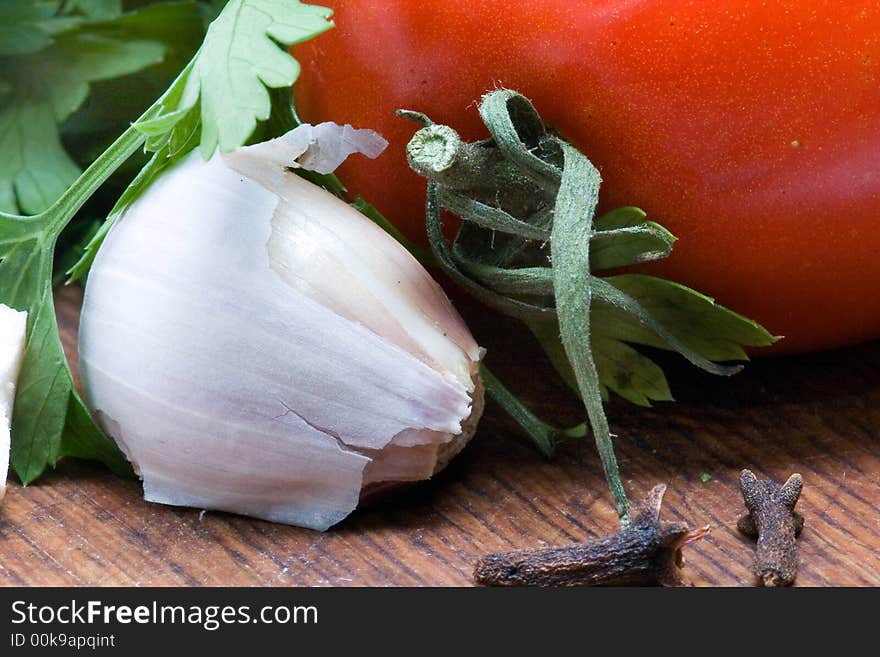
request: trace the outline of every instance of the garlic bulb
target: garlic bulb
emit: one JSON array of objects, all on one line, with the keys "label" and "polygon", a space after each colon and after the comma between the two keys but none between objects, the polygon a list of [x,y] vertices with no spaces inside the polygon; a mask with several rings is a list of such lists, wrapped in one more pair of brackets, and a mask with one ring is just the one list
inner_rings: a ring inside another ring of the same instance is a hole
[{"label": "garlic bulb", "polygon": [[[395,240],[343,201],[286,170],[297,154],[317,169],[339,159],[339,148],[375,153],[376,143],[338,127],[326,135],[306,125],[282,138],[205,160],[194,152],[164,174],[119,218],[98,254],[88,278],[80,328],[80,367],[88,400],[102,425],[129,457],[143,481],[147,501],[228,511],[323,530],[347,516],[365,493],[387,483],[428,479],[470,439],[483,407],[477,364],[483,353],[437,283]],[[310,128],[306,145],[294,146]]]},{"label": "garlic bulb", "polygon": [[27,313],[15,310],[0,303],[0,501],[5,495],[7,474],[9,470],[11,421],[14,403],[16,383],[25,351]]}]

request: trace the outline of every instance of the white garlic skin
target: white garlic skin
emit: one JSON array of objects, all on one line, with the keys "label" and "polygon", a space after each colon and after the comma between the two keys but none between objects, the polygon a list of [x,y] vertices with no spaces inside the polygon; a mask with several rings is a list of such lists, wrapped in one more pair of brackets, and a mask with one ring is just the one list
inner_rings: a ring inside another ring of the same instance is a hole
[{"label": "white garlic skin", "polygon": [[323,530],[345,518],[357,505],[363,488],[381,482],[419,480],[430,476],[468,440],[462,423],[472,432],[482,408],[482,387],[476,384],[482,352],[436,282],[396,241],[345,203],[291,173],[270,172],[244,149],[230,156],[216,155],[206,163],[195,152],[164,174],[118,220],[97,255],[88,278],[80,328],[80,368],[87,399],[103,427],[117,441],[143,479],[146,500],[227,511]]},{"label": "white garlic skin", "polygon": [[11,427],[15,395],[16,385],[25,353],[26,339],[27,312],[17,310],[0,303],[0,501],[5,497],[7,474],[9,469],[11,440]]}]

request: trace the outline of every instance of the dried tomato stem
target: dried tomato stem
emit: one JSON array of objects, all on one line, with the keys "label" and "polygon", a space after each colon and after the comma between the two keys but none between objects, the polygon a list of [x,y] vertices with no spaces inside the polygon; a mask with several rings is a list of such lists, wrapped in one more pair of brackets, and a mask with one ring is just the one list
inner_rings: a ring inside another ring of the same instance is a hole
[{"label": "dried tomato stem", "polygon": [[[562,342],[586,409],[605,475],[623,527],[629,523],[629,505],[619,472],[610,431],[602,403],[602,392],[590,340],[591,277],[589,256],[600,178],[597,169],[571,146],[548,133],[529,101],[515,92],[504,90],[485,95],[479,109],[492,138],[480,142],[465,143],[451,127],[434,124],[424,115],[408,111],[398,113],[422,125],[406,147],[410,168],[428,179],[426,219],[432,251],[445,271],[482,301],[506,314],[528,322],[552,317],[557,319]],[[441,207],[459,215],[464,222],[451,246],[447,243],[441,223]],[[541,435],[531,434],[546,454]]]},{"label": "dried tomato stem", "polygon": [[[552,208],[552,197],[518,169],[500,149],[496,148],[488,141],[471,143],[463,141],[454,129],[446,125],[431,124],[415,133],[405,149],[410,167],[417,173],[449,190],[467,192],[470,198],[480,200],[492,207],[501,208],[517,217],[527,216],[549,203]],[[529,230],[527,222],[523,222],[525,231]],[[410,117],[411,112],[404,112],[405,116]]]}]

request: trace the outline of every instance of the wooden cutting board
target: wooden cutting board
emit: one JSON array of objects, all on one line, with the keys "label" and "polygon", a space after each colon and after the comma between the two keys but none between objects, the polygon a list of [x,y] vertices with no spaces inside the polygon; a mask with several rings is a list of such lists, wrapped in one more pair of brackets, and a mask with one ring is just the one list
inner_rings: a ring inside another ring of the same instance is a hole
[{"label": "wooden cutting board", "polygon": [[[500,409],[491,402],[471,445],[435,480],[408,489],[374,508],[359,511],[326,534],[214,512],[159,506],[142,501],[139,483],[122,480],[93,464],[67,462],[27,489],[12,482],[0,511],[0,585],[337,585],[470,585],[475,557],[489,552],[570,543],[614,531],[616,519],[592,443],[571,439],[552,462],[544,461]],[[738,483],[740,469],[750,467],[762,478],[783,479],[797,470],[806,482],[797,508],[807,520],[800,542],[799,586],[880,586],[880,342],[857,347],[807,356],[757,360],[732,379],[719,379],[670,361],[670,381],[678,402],[644,410],[616,400],[607,407],[622,472],[632,500],[640,497],[658,482],[668,483],[663,515],[696,526],[712,524],[709,538],[685,548],[685,575],[697,586],[750,586],[756,582],[752,573],[753,543],[737,534],[735,522],[744,509]],[[564,425],[582,421],[581,406],[557,380],[528,335],[518,330],[497,331],[498,321],[480,310],[464,308],[474,333],[489,349],[488,364],[542,416]],[[59,319],[69,357],[75,360],[75,330],[81,293],[75,289],[64,289],[57,297]]]}]

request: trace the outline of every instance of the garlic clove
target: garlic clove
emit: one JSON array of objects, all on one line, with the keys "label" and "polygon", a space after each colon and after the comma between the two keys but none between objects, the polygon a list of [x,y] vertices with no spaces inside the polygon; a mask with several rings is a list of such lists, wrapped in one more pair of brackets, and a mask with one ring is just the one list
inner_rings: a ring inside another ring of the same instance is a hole
[{"label": "garlic clove", "polygon": [[24,356],[26,343],[26,327],[27,313],[16,310],[0,303],[0,501],[5,495],[7,474],[9,470],[11,427],[16,384]]},{"label": "garlic clove", "polygon": [[[195,153],[161,176],[124,214],[110,232],[91,269],[84,300],[80,336],[80,366],[87,397],[102,424],[136,465],[147,500],[229,511],[323,530],[350,514],[367,488],[382,480],[407,481],[429,477],[470,438],[482,407],[481,390],[475,382],[480,351],[444,295],[409,254],[359,213],[326,192],[286,172],[267,183],[230,168],[228,154],[205,162]],[[399,274],[402,283],[387,292],[369,264],[383,260]],[[331,234],[312,227],[311,221],[332,225]]]},{"label": "garlic clove", "polygon": [[[350,319],[363,323],[377,333],[393,340],[412,354],[432,365],[438,365],[472,391],[472,370],[461,358],[462,349],[472,364],[481,358],[480,349],[441,288],[410,253],[400,247],[395,239],[370,221],[362,221],[357,211],[336,197],[326,198],[325,191],[284,169],[282,153],[290,142],[297,141],[296,153],[301,146],[295,133],[313,129],[305,124],[279,138],[244,148],[223,156],[229,166],[274,192],[287,203],[281,204],[275,214],[269,250],[276,271],[291,285]],[[373,158],[381,151],[381,146],[369,140],[370,131],[354,131],[366,134],[356,143]],[[340,126],[336,126],[341,132],[336,136],[355,142]],[[319,124],[316,131],[336,124]],[[371,248],[360,248],[367,243]]]},{"label": "garlic clove", "polygon": [[[376,333],[396,342],[399,346],[433,367],[437,367],[455,378],[470,391],[472,387],[471,365],[481,357],[477,345],[439,286],[412,256],[381,228],[368,221],[353,220],[354,209],[338,199],[327,199],[326,204],[316,203],[315,195],[322,190],[292,174],[286,174],[291,178],[289,188],[300,187],[276,212],[269,244],[273,267],[286,282],[350,320],[360,322]],[[329,204],[336,206],[330,212],[325,208]],[[360,248],[364,244],[371,244],[371,249]]]}]

